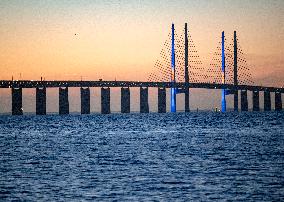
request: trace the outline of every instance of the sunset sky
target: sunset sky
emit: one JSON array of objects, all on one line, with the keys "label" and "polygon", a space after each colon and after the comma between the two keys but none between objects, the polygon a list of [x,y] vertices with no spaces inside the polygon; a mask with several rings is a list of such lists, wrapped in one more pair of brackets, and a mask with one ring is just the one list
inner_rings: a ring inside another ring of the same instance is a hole
[{"label": "sunset sky", "polygon": [[[177,29],[182,30],[186,21],[204,66],[209,63],[220,39],[221,32],[225,31],[226,36],[231,37],[235,29],[238,34],[238,38],[243,50],[246,54],[246,59],[252,70],[252,75],[256,85],[284,86],[284,0],[278,0],[182,0],[133,1],[127,0],[115,1],[73,0],[0,0],[0,79],[11,79],[12,75],[17,79],[29,79],[38,80],[41,76],[48,80],[58,79],[75,80],[96,80],[100,78],[107,80],[147,80],[148,75],[151,71],[170,30],[171,23],[175,23]],[[10,91],[1,89],[0,94],[0,112],[9,111]],[[48,104],[48,110],[55,111],[56,106],[50,103],[58,102],[57,97]],[[27,105],[28,111],[32,111],[32,106]],[[34,94],[31,90],[27,90],[27,94]],[[28,98],[24,98],[24,106],[27,102]]]}]

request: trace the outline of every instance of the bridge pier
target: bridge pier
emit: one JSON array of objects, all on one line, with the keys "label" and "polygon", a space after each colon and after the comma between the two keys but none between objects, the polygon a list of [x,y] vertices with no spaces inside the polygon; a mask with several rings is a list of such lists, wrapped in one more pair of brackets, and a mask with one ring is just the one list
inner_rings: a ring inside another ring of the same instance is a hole
[{"label": "bridge pier", "polygon": [[60,86],[59,91],[59,113],[60,115],[69,114],[69,107],[68,92],[68,87],[64,88],[61,88]]},{"label": "bridge pier", "polygon": [[[158,113],[166,113],[166,88],[158,88]],[[186,108],[185,111],[187,112]]]},{"label": "bridge pier", "polygon": [[41,88],[37,87],[36,90],[36,115],[46,115],[46,88]]},{"label": "bridge pier", "polygon": [[282,100],[281,93],[279,92],[275,92],[275,111],[281,111],[282,109]]},{"label": "bridge pier", "polygon": [[101,113],[104,114],[110,114],[110,89],[109,87],[107,88],[101,88]]},{"label": "bridge pier", "polygon": [[270,92],[268,91],[264,91],[264,111],[271,111],[271,99]]},{"label": "bridge pier", "polygon": [[248,111],[248,106],[247,91],[246,90],[242,90],[241,93],[241,111]]},{"label": "bridge pier", "polygon": [[238,112],[238,90],[235,90],[234,95],[234,111]]},{"label": "bridge pier", "polygon": [[80,90],[81,100],[81,114],[90,114],[90,88],[82,88],[81,86]]},{"label": "bridge pier", "polygon": [[140,113],[149,113],[148,95],[148,87],[145,88],[141,87],[140,88]]},{"label": "bridge pier", "polygon": [[23,115],[22,100],[22,88],[12,88],[12,115]]},{"label": "bridge pier", "polygon": [[129,87],[127,88],[121,88],[121,113],[130,113],[130,89]]},{"label": "bridge pier", "polygon": [[253,91],[253,111],[260,111],[259,100],[259,91]]},{"label": "bridge pier", "polygon": [[185,112],[190,112],[189,101],[189,88],[185,88],[184,97],[185,95]]}]

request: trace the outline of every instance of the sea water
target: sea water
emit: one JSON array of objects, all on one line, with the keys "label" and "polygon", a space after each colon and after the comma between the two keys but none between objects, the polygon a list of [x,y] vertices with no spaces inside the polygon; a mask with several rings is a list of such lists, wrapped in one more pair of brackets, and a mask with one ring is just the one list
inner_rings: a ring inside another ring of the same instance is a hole
[{"label": "sea water", "polygon": [[83,201],[87,200],[96,201],[165,201],[225,201],[229,200],[238,201],[284,201],[284,113],[269,112],[223,113],[202,112],[200,113],[172,113],[160,114],[156,113],[144,114],[77,115],[17,116],[0,116],[0,197],[1,201],[21,200],[26,201]]}]

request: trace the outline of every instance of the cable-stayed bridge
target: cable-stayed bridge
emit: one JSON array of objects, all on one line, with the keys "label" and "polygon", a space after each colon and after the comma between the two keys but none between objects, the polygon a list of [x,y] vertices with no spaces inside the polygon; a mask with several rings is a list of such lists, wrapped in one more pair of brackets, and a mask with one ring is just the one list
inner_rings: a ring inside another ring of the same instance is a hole
[{"label": "cable-stayed bridge", "polygon": [[[221,40],[214,54],[211,64],[207,68],[203,65],[193,41],[192,37],[189,33],[186,22],[185,27],[182,33],[178,34],[175,29],[174,24],[162,49],[160,55],[152,71],[149,75],[147,82],[133,81],[47,81],[41,80],[36,81],[24,80],[0,80],[0,88],[11,88],[12,98],[12,115],[23,115],[22,98],[22,88],[36,88],[36,114],[41,115],[46,115],[46,88],[59,88],[59,114],[69,114],[69,108],[68,87],[80,87],[81,95],[81,114],[90,114],[90,87],[101,87],[101,113],[106,114],[111,113],[110,108],[110,87],[121,87],[121,113],[130,113],[130,87],[140,87],[140,113],[149,113],[148,88],[158,88],[158,113],[166,113],[166,88],[170,89],[170,105],[171,112],[176,112],[176,94],[184,93],[185,103],[185,112],[190,112],[189,101],[190,88],[217,89],[221,89],[221,112],[227,111],[226,102],[226,96],[234,95],[234,111],[248,111],[248,97],[247,91],[252,91],[253,111],[260,111],[259,92],[264,91],[264,111],[271,111],[271,93],[275,94],[275,111],[282,111],[282,98],[281,94],[284,93],[284,88],[260,86],[254,84],[251,73],[235,31],[231,41],[225,38],[225,33],[222,31]],[[240,110],[238,105],[239,101],[239,96],[241,101]]]}]

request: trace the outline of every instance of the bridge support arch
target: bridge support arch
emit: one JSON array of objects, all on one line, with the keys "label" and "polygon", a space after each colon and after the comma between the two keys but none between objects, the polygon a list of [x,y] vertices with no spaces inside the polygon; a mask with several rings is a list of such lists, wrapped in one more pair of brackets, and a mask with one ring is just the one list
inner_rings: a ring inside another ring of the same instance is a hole
[{"label": "bridge support arch", "polygon": [[22,88],[12,88],[12,115],[23,115],[22,100]]},{"label": "bridge support arch", "polygon": [[140,88],[140,113],[149,113],[148,95],[148,87],[145,88],[141,87]]},{"label": "bridge support arch", "polygon": [[130,113],[130,88],[128,87],[126,88],[121,88],[121,113]]},{"label": "bridge support arch", "polygon": [[60,87],[59,90],[59,113],[60,115],[69,114],[69,106],[68,91],[68,87],[64,88]]},{"label": "bridge support arch", "polygon": [[46,88],[41,88],[37,87],[36,90],[36,115],[46,115]]},{"label": "bridge support arch", "polygon": [[166,113],[166,88],[158,88],[158,113]]},{"label": "bridge support arch", "polygon": [[80,90],[81,100],[81,114],[90,114],[90,88],[82,88],[81,86]]},{"label": "bridge support arch", "polygon": [[264,111],[271,111],[271,96],[269,91],[264,91]]},{"label": "bridge support arch", "polygon": [[259,91],[255,91],[251,92],[253,93],[253,111],[260,111],[259,100]]}]

